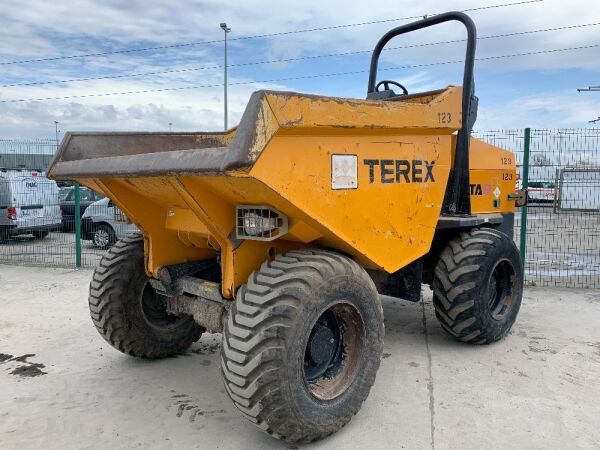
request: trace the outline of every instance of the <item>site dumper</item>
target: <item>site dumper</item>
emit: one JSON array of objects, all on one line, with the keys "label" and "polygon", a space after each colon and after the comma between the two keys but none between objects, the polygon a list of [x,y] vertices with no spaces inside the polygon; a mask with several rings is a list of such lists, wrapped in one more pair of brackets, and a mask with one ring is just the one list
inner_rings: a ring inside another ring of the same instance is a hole
[{"label": "site dumper", "polygon": [[[238,127],[221,133],[67,133],[48,171],[53,178],[74,180],[109,197],[142,232],[118,241],[102,258],[90,284],[89,302],[92,319],[101,335],[118,350],[137,357],[156,358],[183,352],[206,331],[222,332],[221,368],[226,392],[242,414],[269,434],[291,442],[307,442],[325,437],[345,425],[357,413],[374,382],[383,349],[384,321],[379,293],[419,302],[423,283],[432,287],[434,309],[443,329],[460,341],[484,345],[501,339],[513,325],[521,303],[523,272],[512,234],[515,203],[515,155],[469,137],[478,107],[472,80],[476,37],[474,23],[463,13],[446,13],[393,29],[382,38],[373,52],[367,100],[326,97],[285,92],[259,91],[252,95]],[[378,57],[386,43],[396,35],[452,20],[465,24],[468,34],[463,85],[410,95],[401,84],[387,80],[376,84]]]}]

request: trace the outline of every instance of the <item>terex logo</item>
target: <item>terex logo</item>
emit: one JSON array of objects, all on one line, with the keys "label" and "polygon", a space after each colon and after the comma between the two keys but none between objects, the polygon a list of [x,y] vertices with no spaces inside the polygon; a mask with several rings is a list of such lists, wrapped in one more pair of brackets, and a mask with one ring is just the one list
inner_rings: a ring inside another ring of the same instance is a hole
[{"label": "terex logo", "polygon": [[[370,184],[374,184],[376,179],[382,183],[414,183],[435,182],[433,171],[435,161],[419,160],[388,160],[366,159],[362,162],[369,167],[369,180]],[[378,168],[376,177],[376,167]]]}]

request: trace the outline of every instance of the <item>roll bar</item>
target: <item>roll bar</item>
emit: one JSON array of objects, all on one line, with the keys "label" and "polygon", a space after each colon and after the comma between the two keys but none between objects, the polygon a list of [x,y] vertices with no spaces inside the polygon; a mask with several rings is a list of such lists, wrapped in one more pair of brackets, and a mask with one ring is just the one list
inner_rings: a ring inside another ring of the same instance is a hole
[{"label": "roll bar", "polygon": [[456,144],[456,150],[454,164],[447,187],[444,201],[443,212],[449,214],[470,214],[469,161],[469,149],[471,128],[474,123],[471,119],[472,109],[472,98],[474,94],[474,79],[473,75],[477,35],[475,24],[469,16],[461,12],[448,12],[394,28],[386,33],[378,42],[372,54],[368,85],[368,94],[375,92],[376,81],[379,58],[384,47],[394,37],[414,31],[450,21],[457,21],[462,23],[467,30],[467,43],[463,79],[462,110],[462,126],[458,133]]}]

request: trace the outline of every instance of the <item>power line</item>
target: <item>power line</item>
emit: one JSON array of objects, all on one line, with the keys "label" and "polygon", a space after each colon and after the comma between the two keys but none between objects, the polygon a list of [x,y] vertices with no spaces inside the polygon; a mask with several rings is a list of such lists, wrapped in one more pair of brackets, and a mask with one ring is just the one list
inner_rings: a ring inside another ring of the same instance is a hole
[{"label": "power line", "polygon": [[[102,52],[71,55],[32,59],[0,62],[0,65],[9,65],[62,60],[93,57],[99,57],[117,54],[123,54],[161,50],[219,43],[223,42],[222,38],[217,40],[201,41],[159,46],[148,47],[133,49],[126,49]],[[245,40],[261,38],[267,38],[302,33],[340,29],[352,27],[385,23],[422,18],[424,14],[416,16],[411,16],[399,18],[386,19],[356,23],[312,28],[271,33],[234,37],[236,38],[229,38],[230,41],[237,40]],[[543,2],[544,0],[524,0],[524,1],[470,8],[462,10],[461,12],[471,12],[485,10]],[[429,16],[436,14],[425,14]]]},{"label": "power line", "polygon": [[[194,68],[175,69],[118,75],[109,75],[105,76],[80,78],[9,84],[1,85],[2,88],[24,86],[29,86],[66,83],[113,79],[129,78],[156,75],[170,74],[219,69],[223,65],[213,65]],[[310,55],[301,57],[259,61],[254,61],[227,65],[230,67],[239,67],[280,63],[294,62],[298,61],[343,56],[349,56],[358,54],[371,53],[373,50],[358,50],[345,52],[317,55]],[[484,40],[525,35],[547,32],[596,26],[600,25],[600,22],[592,23],[523,31],[491,35],[478,37],[478,40]],[[454,43],[465,42],[465,39],[450,40],[424,43],[393,47],[386,47],[383,51],[388,51],[411,48],[430,46]]]},{"label": "power line", "polygon": [[[68,99],[112,96],[173,91],[189,90],[194,89],[217,87],[223,86],[222,83],[213,84],[185,86],[173,88],[166,88],[142,90],[92,94],[86,94],[65,96],[19,99],[0,100],[0,103],[14,103],[32,101],[63,100]],[[228,84],[233,85],[241,85],[269,83],[307,79],[330,77],[352,75],[360,74],[368,72],[368,70],[359,70],[357,71],[352,71],[324,74],[318,74],[274,79],[264,80],[233,82]],[[600,44],[592,44],[592,45],[528,52],[476,58],[477,61],[491,60],[560,52],[570,51],[600,47]],[[464,60],[453,60],[449,61],[400,66],[378,69],[382,71],[397,70],[404,69],[444,65],[462,63]]]}]

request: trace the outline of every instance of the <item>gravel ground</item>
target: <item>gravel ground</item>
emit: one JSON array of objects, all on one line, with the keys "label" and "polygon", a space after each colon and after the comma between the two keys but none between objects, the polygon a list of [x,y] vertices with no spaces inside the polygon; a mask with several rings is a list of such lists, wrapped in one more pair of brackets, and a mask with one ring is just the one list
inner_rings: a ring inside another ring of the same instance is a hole
[{"label": "gravel ground", "polygon": [[[494,345],[477,347],[460,344],[447,337],[435,321],[428,292],[420,305],[385,297],[386,339],[382,364],[375,384],[361,411],[342,431],[311,448],[597,448],[600,438],[600,326],[600,290],[527,288],[519,320],[508,338]],[[206,335],[184,355],[157,361],[143,361],[120,354],[104,342],[90,323],[86,298],[91,271],[24,267],[0,265],[0,448],[273,448],[290,447],[269,437],[241,418],[224,393],[219,372],[219,335]]]}]

